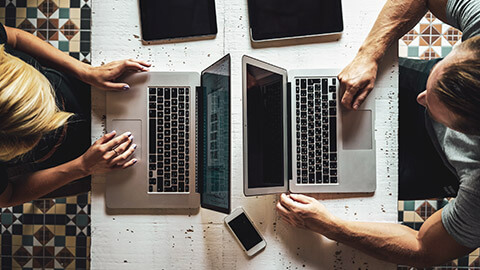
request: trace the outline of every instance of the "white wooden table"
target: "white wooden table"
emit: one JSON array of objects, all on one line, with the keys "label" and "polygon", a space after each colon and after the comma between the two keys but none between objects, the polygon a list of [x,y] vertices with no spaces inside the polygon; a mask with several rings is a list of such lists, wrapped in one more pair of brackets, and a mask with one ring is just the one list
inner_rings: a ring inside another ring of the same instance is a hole
[{"label": "white wooden table", "polygon": [[[143,46],[140,40],[140,25],[137,4],[135,0],[93,0],[92,53],[93,66],[124,58],[137,58],[153,63],[151,70],[162,71],[195,71],[199,72],[228,52],[232,55],[232,208],[243,206],[268,242],[266,249],[253,259],[247,257],[223,223],[224,215],[202,209],[198,212],[165,210],[111,211],[105,207],[105,177],[94,176],[92,186],[92,218],[91,269],[395,269],[394,265],[381,262],[358,251],[314,233],[294,228],[280,220],[274,208],[279,196],[244,197],[242,190],[242,123],[241,56],[246,54],[289,69],[308,68],[342,68],[350,62],[369,31],[385,0],[342,0],[345,30],[339,41],[268,48],[252,48],[249,38],[246,0],[216,0],[218,34],[215,39],[172,44]],[[397,90],[398,69],[396,47],[386,55],[374,92],[377,109],[375,127],[377,154],[377,191],[370,197],[330,195],[319,197],[329,210],[343,219],[385,222],[397,222],[398,107]],[[93,92],[92,97],[92,139],[96,140],[102,135],[105,110],[105,93]]]}]

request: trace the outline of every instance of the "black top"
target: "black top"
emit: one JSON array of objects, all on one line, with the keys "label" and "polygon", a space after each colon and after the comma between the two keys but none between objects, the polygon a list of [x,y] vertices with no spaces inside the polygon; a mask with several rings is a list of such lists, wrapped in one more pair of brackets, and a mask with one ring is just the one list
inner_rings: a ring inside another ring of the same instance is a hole
[{"label": "black top", "polygon": [[89,86],[72,77],[52,69],[41,66],[39,62],[34,58],[26,53],[15,50],[7,43],[7,35],[4,27],[0,22],[0,44],[4,44],[6,52],[19,58],[36,68],[49,80],[53,87],[56,95],[56,101],[59,108],[65,111],[75,113],[75,115],[71,117],[66,125],[45,135],[33,150],[20,157],[7,162],[0,162],[0,194],[4,192],[8,184],[9,178],[31,172],[56,166],[69,161],[83,154],[90,145],[90,91]]}]

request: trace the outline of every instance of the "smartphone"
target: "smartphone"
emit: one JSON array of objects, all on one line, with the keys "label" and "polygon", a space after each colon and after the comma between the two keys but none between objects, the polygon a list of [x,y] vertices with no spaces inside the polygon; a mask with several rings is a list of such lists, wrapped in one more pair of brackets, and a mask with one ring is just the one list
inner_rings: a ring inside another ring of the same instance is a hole
[{"label": "smartphone", "polygon": [[266,247],[266,242],[260,234],[250,219],[245,212],[242,207],[236,209],[228,216],[224,220],[227,227],[229,228],[248,256],[252,256],[254,255]]}]

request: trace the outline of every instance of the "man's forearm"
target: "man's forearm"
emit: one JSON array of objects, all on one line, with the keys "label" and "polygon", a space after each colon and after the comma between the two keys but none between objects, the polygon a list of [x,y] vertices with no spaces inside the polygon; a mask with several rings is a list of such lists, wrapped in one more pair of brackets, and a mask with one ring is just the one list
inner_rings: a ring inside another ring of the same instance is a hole
[{"label": "man's forearm", "polygon": [[8,28],[8,40],[13,40],[13,44],[9,42],[9,43],[19,50],[25,52],[34,57],[44,65],[52,67],[69,73],[83,80],[87,70],[90,66],[68,55],[61,51],[35,36],[25,31],[13,28]]},{"label": "man's forearm", "polygon": [[422,17],[427,12],[427,0],[388,0],[387,2],[381,11],[373,27],[361,47],[360,47],[358,55],[368,57],[379,63],[383,57],[387,49],[414,26],[415,26]]},{"label": "man's forearm", "polygon": [[423,260],[426,258],[422,252],[421,246],[417,238],[418,232],[405,226],[398,224],[361,222],[339,221],[337,226],[327,232],[323,231],[320,233],[331,239],[342,243],[357,249],[379,259],[395,263],[416,266],[420,266],[424,265]]},{"label": "man's forearm", "polygon": [[8,205],[16,205],[36,199],[49,193],[75,180],[89,175],[90,173],[80,163],[80,158],[79,158],[55,167],[38,171],[21,178],[13,184],[11,184],[11,195],[8,201]]},{"label": "man's forearm", "polygon": [[420,267],[426,267],[440,264],[452,259],[457,258],[469,253],[472,249],[461,245],[449,235],[442,223],[441,216],[442,210],[436,212],[424,222],[419,232],[403,225],[391,223],[358,222],[354,221],[345,221],[334,218],[334,222],[335,226],[325,226],[321,220],[317,220],[316,225],[313,229],[329,238],[360,250],[376,258],[394,263]]}]

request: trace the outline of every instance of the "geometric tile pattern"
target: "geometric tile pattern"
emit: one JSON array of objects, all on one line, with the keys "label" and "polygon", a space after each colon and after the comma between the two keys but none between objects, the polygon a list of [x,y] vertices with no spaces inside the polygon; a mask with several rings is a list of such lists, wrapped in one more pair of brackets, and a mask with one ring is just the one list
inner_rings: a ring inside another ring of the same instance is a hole
[{"label": "geometric tile pattern", "polygon": [[84,62],[91,63],[90,49],[91,11],[91,0],[0,0],[0,20],[4,25],[19,28],[29,32],[48,42],[55,47]]},{"label": "geometric tile pattern", "polygon": [[[90,269],[90,192],[79,196],[49,200],[37,200],[18,206],[0,209],[0,226],[1,260],[0,269]],[[91,0],[0,0],[0,21],[5,25],[22,29],[35,35],[73,57],[87,63],[91,62],[90,49]]]},{"label": "geometric tile pattern", "polygon": [[[440,57],[444,57],[451,51],[453,47],[461,43],[462,32],[450,26],[443,23],[428,12],[425,16],[415,27],[399,40],[399,56],[418,59],[431,59]],[[405,225],[417,230],[422,226],[423,222],[438,210],[442,208],[450,201],[446,199],[440,199],[438,200],[398,201],[398,221]],[[480,270],[480,248],[470,254],[442,265],[430,269],[459,269]],[[404,266],[398,266],[398,269],[406,270],[415,268]]]},{"label": "geometric tile pattern", "polygon": [[428,12],[413,29],[400,39],[399,44],[399,56],[420,59],[427,59],[427,60],[446,56],[451,51],[453,47],[461,42],[462,33],[458,30],[442,22],[429,12]]},{"label": "geometric tile pattern", "polygon": [[13,207],[3,208],[0,213],[1,251],[1,269],[13,269],[17,268],[28,269],[89,269],[90,259],[90,213],[91,209],[90,202],[90,192],[78,196],[48,200],[38,200]]}]

